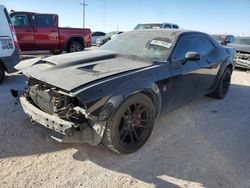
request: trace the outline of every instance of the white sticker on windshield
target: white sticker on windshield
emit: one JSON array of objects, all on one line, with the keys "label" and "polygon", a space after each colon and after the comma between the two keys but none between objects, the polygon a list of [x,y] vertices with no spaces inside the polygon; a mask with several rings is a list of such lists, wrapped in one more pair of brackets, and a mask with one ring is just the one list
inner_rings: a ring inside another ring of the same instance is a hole
[{"label": "white sticker on windshield", "polygon": [[154,40],[153,39],[150,43],[150,44],[155,45],[161,46],[166,48],[170,48],[172,44],[164,41]]}]

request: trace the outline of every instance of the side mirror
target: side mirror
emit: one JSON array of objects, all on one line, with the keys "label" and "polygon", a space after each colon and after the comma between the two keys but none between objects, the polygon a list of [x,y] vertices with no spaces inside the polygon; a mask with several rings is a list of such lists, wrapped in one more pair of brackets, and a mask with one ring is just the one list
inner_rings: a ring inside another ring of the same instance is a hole
[{"label": "side mirror", "polygon": [[187,63],[189,61],[196,61],[200,60],[200,54],[196,52],[188,52],[185,54],[185,58],[183,62],[182,63],[183,65]]}]

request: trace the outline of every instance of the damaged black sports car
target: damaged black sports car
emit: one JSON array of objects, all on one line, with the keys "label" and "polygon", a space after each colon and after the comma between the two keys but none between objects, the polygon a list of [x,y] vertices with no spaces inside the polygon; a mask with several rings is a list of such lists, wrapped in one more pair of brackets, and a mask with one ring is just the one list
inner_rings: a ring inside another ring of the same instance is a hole
[{"label": "damaged black sports car", "polygon": [[181,106],[201,96],[206,95],[220,99],[225,97],[229,89],[231,76],[234,69],[233,58],[235,54],[235,49],[222,46],[207,34],[199,32],[180,30],[140,30],[127,32],[110,41],[98,50],[59,55],[42,59],[40,58],[23,61],[15,67],[29,77],[25,91],[19,92],[12,91],[13,94],[19,94],[20,101],[23,109],[33,121],[57,132],[57,136],[51,136],[56,140],[62,142],[88,143],[94,145],[103,144],[115,152],[126,154],[134,152],[143,146],[151,134],[156,118]]}]

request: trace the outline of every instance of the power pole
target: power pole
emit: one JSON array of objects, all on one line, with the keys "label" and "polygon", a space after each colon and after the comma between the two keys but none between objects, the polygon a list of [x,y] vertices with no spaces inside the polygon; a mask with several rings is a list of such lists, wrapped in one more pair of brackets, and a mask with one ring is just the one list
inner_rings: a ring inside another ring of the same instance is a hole
[{"label": "power pole", "polygon": [[82,6],[83,10],[83,28],[85,28],[85,7],[89,5],[85,3],[85,0],[83,0],[83,2],[79,4]]}]

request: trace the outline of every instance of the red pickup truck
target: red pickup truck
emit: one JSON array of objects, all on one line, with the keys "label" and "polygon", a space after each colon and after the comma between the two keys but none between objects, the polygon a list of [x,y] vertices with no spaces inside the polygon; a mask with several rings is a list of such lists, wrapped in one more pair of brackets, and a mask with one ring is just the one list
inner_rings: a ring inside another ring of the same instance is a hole
[{"label": "red pickup truck", "polygon": [[85,47],[91,47],[91,29],[69,28],[64,28],[58,27],[58,15],[54,14],[44,14],[28,12],[13,12],[9,13],[16,31],[16,32],[19,45],[22,51],[39,50],[50,50],[54,54],[58,54],[65,50],[68,52],[75,52],[84,50]]}]

